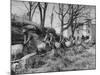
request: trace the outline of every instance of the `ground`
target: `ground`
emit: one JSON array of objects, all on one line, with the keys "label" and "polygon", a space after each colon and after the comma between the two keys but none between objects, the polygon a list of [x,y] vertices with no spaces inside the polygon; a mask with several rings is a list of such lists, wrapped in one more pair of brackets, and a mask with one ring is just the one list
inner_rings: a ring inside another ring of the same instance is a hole
[{"label": "ground", "polygon": [[[42,56],[35,56],[31,57],[31,60],[36,62],[33,63],[35,64],[31,64],[31,66],[31,67],[27,67],[27,70],[26,68],[22,69],[21,68],[19,72],[18,70],[15,72],[20,73],[29,73],[27,74],[32,73],[43,72],[47,72],[62,71],[77,70],[81,70],[94,69],[96,68],[96,61],[95,57],[96,59],[95,51],[96,53],[95,49],[95,45],[91,47],[90,47],[86,49],[85,49],[81,46],[76,47],[76,45],[74,48],[72,47],[68,49],[67,47],[64,51],[63,53],[63,50],[61,54],[61,49],[58,49],[58,55],[53,53],[53,51],[47,53],[49,54]],[[26,63],[28,64],[31,62]],[[32,65],[33,65],[34,65],[33,68]]]}]

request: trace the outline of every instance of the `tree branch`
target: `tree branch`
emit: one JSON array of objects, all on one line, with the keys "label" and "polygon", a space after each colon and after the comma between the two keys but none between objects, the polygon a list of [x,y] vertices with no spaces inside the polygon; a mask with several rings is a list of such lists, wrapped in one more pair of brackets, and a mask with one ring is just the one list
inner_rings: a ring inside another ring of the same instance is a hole
[{"label": "tree branch", "polygon": [[70,6],[68,6],[68,8],[66,12],[65,12],[63,16],[64,16],[69,12]]},{"label": "tree branch", "polygon": [[33,16],[38,5],[39,4],[37,4],[34,9],[32,13],[32,18]]},{"label": "tree branch", "polygon": [[56,14],[61,15],[62,15],[62,14],[56,11],[55,10]]},{"label": "tree branch", "polygon": [[80,6],[77,6],[77,10],[73,13],[75,14],[79,13],[84,7],[84,6],[80,8],[78,7]]},{"label": "tree branch", "polygon": [[25,3],[23,2],[24,5],[28,11],[29,13],[29,9]]},{"label": "tree branch", "polygon": [[63,31],[67,29],[72,25],[68,24],[68,26],[64,28],[63,27]]},{"label": "tree branch", "polygon": [[58,13],[58,16],[61,22],[60,14],[61,16],[61,14],[54,10],[54,13],[55,11],[57,15]]},{"label": "tree branch", "polygon": [[35,1],[32,5],[32,8],[30,9],[33,9],[35,4],[36,4],[35,8],[37,5]]}]

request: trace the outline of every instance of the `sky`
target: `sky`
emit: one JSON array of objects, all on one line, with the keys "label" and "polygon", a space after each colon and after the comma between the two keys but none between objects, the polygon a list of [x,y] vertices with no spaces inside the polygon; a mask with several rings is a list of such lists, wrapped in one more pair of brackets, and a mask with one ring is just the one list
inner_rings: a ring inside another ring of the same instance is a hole
[{"label": "sky", "polygon": [[[12,5],[11,6],[12,10],[11,11],[12,13],[18,15],[16,16],[21,16],[22,17],[27,11],[27,10],[24,5],[21,1],[12,1]],[[55,4],[55,10],[58,11],[57,7],[58,9],[58,5],[53,3],[49,3],[47,9],[46,14],[45,25],[46,27],[50,27],[51,25],[50,23],[51,19],[50,19],[53,7]],[[53,28],[55,29],[57,33],[60,33],[60,21],[57,14],[54,12],[52,13],[54,13],[54,17],[53,24],[52,23]],[[91,18],[95,18],[95,14],[96,16],[95,11],[96,11],[95,6],[85,6],[87,7],[87,11],[90,11],[90,16]],[[38,8],[35,12],[34,16],[33,17],[33,22],[37,22],[35,23],[40,24],[40,19],[39,12]],[[66,34],[67,31],[65,31],[64,33],[65,37],[68,33]],[[95,22],[94,20],[93,24]],[[82,19],[81,21],[83,21]],[[84,12],[85,12],[85,11],[84,10]]]}]

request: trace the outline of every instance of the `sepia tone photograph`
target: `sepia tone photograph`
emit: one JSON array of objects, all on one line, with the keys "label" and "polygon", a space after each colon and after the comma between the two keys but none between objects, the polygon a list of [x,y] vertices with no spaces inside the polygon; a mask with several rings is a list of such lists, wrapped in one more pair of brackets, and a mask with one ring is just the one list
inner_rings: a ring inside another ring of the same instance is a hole
[{"label": "sepia tone photograph", "polygon": [[10,53],[11,59],[10,64],[11,62],[11,75],[23,74],[27,74],[56,72],[61,72],[85,70],[95,70],[96,68],[96,6],[92,5],[73,4],[61,3],[53,3],[45,2],[29,1],[11,0],[11,48]]}]

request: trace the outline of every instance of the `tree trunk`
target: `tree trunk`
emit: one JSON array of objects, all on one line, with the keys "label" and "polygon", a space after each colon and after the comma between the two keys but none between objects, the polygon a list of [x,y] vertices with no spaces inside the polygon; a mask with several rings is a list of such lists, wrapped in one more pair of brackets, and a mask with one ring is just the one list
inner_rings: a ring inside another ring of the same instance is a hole
[{"label": "tree trunk", "polygon": [[61,27],[61,31],[60,36],[61,34],[60,41],[62,41],[63,37],[63,14],[62,16]]},{"label": "tree trunk", "polygon": [[38,2],[38,4],[40,15],[40,22],[41,28],[43,28],[42,25],[42,9],[40,5],[40,2]]},{"label": "tree trunk", "polygon": [[45,3],[44,8],[43,14],[43,18],[42,18],[43,20],[42,23],[43,21],[42,26],[44,29],[45,20],[47,7],[47,3]]},{"label": "tree trunk", "polygon": [[32,21],[31,14],[31,10],[29,13],[29,21]]},{"label": "tree trunk", "polygon": [[74,39],[74,32],[76,31],[72,30],[72,39]]},{"label": "tree trunk", "polygon": [[32,21],[32,3],[30,1],[29,6],[30,6],[29,9],[29,21]]}]

